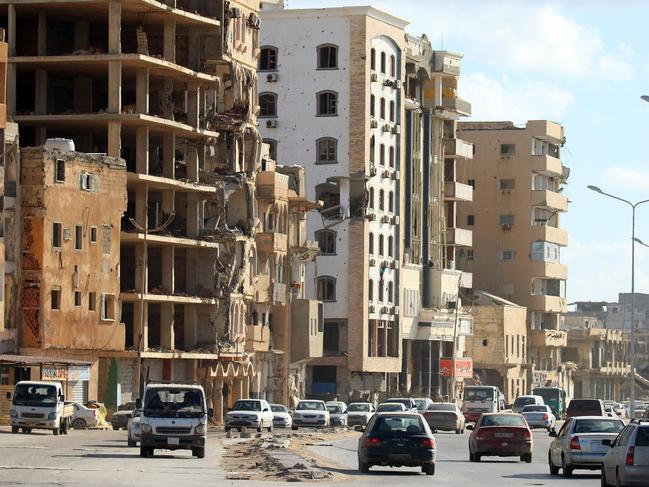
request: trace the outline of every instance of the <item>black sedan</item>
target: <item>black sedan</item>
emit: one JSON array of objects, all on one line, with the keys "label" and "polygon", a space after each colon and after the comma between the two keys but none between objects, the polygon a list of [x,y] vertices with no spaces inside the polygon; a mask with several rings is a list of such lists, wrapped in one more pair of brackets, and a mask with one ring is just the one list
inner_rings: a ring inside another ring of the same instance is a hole
[{"label": "black sedan", "polygon": [[110,422],[113,430],[127,429],[128,420],[132,417],[132,413],[135,408],[135,402],[129,402],[118,406],[118,411],[114,412],[110,418]]},{"label": "black sedan", "polygon": [[378,413],[372,417],[359,440],[358,447],[358,459],[360,472],[367,473],[372,466],[409,467],[421,467],[422,471],[428,475],[435,475],[436,447],[435,440],[428,425],[421,415],[416,413]]}]

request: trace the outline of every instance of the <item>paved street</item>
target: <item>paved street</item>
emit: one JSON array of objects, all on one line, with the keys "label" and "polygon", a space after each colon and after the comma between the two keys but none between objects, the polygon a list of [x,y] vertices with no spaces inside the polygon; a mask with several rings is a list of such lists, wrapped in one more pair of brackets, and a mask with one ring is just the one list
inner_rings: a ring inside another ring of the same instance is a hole
[{"label": "paved street", "polygon": [[[59,486],[87,486],[101,480],[102,486],[185,486],[208,482],[224,486],[256,487],[269,485],[269,481],[231,480],[233,474],[222,459],[227,453],[226,447],[248,440],[226,439],[223,433],[210,433],[205,460],[192,458],[189,452],[158,452],[154,459],[141,459],[137,448],[128,448],[125,443],[125,431],[74,431],[66,436],[55,437],[44,432],[37,432],[30,435],[12,435],[3,430],[0,434],[0,485]],[[320,481],[344,487],[353,485],[359,487],[398,481],[399,486],[418,485],[455,486],[468,485],[493,486],[599,486],[599,476],[590,472],[577,471],[573,479],[553,478],[548,475],[546,456],[550,438],[543,432],[537,430],[534,434],[535,445],[533,464],[527,464],[508,459],[487,458],[478,464],[468,463],[467,435],[437,434],[439,456],[436,475],[432,479],[413,469],[373,468],[369,475],[360,475],[356,469],[356,432],[343,439],[334,434],[320,433],[313,437],[297,438],[299,443],[310,446],[299,450],[308,457],[317,459],[319,467],[334,473],[333,481]],[[253,466],[261,460],[254,455],[241,457],[240,463]]]}]

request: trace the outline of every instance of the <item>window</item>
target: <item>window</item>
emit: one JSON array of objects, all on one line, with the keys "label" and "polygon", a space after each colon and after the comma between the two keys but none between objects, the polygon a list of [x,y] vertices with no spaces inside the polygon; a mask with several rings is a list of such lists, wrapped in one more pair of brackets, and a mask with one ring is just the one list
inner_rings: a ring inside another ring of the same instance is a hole
[{"label": "window", "polygon": [[394,285],[392,281],[391,280],[388,284],[387,302],[391,303],[393,300],[393,295]]},{"label": "window", "polygon": [[317,94],[317,116],[337,116],[337,93],[330,91],[326,91]]},{"label": "window", "polygon": [[90,228],[90,243],[92,244],[96,244],[97,240],[97,227],[93,226],[91,227]]},{"label": "window", "polygon": [[392,122],[396,121],[395,120],[395,103],[394,101],[390,101],[389,108],[389,120]]},{"label": "window", "polygon": [[315,233],[316,239],[318,241],[319,247],[323,255],[336,255],[336,232],[331,230],[320,230]]},{"label": "window", "polygon": [[325,276],[317,278],[317,299],[326,302],[332,302],[336,300],[335,292],[335,288],[336,280],[332,277]]},{"label": "window", "polygon": [[111,251],[111,243],[112,225],[102,225],[103,235],[103,240],[102,251],[104,255],[110,255]]},{"label": "window", "polygon": [[501,156],[511,156],[515,154],[515,144],[501,144],[500,148],[500,152]]},{"label": "window", "polygon": [[369,254],[373,254],[374,252],[374,234],[370,232],[369,235],[369,241],[368,245],[369,249]]},{"label": "window", "polygon": [[473,188],[475,189],[475,179],[468,179],[468,185],[469,185]]},{"label": "window", "polygon": [[374,163],[375,161],[375,138],[373,134],[370,138],[370,142],[369,153],[370,163]]},{"label": "window", "polygon": [[371,117],[375,117],[375,104],[376,100],[375,99],[375,95],[372,94],[370,97],[370,113]]},{"label": "window", "polygon": [[368,300],[371,301],[373,300],[373,293],[374,287],[373,280],[371,279],[369,279],[368,286]]},{"label": "window", "polygon": [[62,248],[62,223],[52,222],[52,247],[57,248]]},{"label": "window", "polygon": [[393,55],[391,55],[390,58],[390,76],[394,78],[396,75],[396,57]]},{"label": "window", "polygon": [[55,182],[59,183],[65,181],[65,161],[61,159],[56,159],[55,162]]},{"label": "window", "polygon": [[75,225],[75,250],[82,250],[83,248],[83,226],[81,225]]},{"label": "window", "polygon": [[116,300],[114,295],[110,294],[101,294],[101,321],[114,321],[115,317],[115,306]]},{"label": "window", "polygon": [[326,45],[318,47],[318,69],[338,69],[338,60],[337,58],[338,50],[337,46],[331,45]]},{"label": "window", "polygon": [[380,118],[384,120],[386,116],[385,100],[386,99],[382,97],[380,100]]},{"label": "window", "polygon": [[96,293],[94,292],[90,292],[89,295],[89,300],[88,307],[89,311],[96,311]]},{"label": "window", "polygon": [[388,255],[389,257],[393,257],[393,247],[394,245],[392,236],[389,236],[388,239]]},{"label": "window", "polygon": [[503,226],[507,225],[511,227],[514,223],[514,215],[512,214],[503,214],[501,215],[500,216],[500,224]]},{"label": "window", "polygon": [[380,64],[381,62],[380,69],[381,73],[384,74],[386,73],[386,54],[385,52],[381,52],[380,57]]},{"label": "window", "polygon": [[385,164],[385,146],[383,143],[381,144],[380,145],[379,160],[379,164],[382,166],[386,165]]},{"label": "window", "polygon": [[501,253],[501,261],[513,261],[515,256],[515,251],[511,250],[503,250]]},{"label": "window", "polygon": [[379,256],[383,256],[384,254],[384,237],[383,235],[379,235],[379,247],[378,252]]},{"label": "window", "polygon": [[388,210],[389,212],[393,212],[394,210],[394,194],[391,190],[388,194]]},{"label": "window", "polygon": [[277,117],[277,94],[273,93],[261,93],[259,96],[259,104],[260,108],[259,117]]},{"label": "window", "polygon": [[54,310],[60,310],[61,308],[61,292],[60,288],[56,288],[51,290],[51,309]]},{"label": "window", "polygon": [[394,168],[395,160],[395,151],[394,147],[391,146],[389,149],[389,166],[392,168]]},{"label": "window", "polygon": [[316,140],[317,150],[317,163],[333,163],[337,162],[337,140],[334,138],[327,137]]},{"label": "window", "polygon": [[82,300],[81,291],[74,291],[74,306],[76,307],[80,307],[82,302]]},{"label": "window", "polygon": [[371,70],[375,70],[376,68],[376,51],[373,47],[371,50],[370,57]]},{"label": "window", "polygon": [[379,302],[383,302],[384,300],[384,287],[382,283],[384,281],[380,280],[378,282],[379,301]]},{"label": "window", "polygon": [[379,210],[382,211],[384,210],[384,191],[382,188],[379,192]]},{"label": "window", "polygon": [[369,208],[373,209],[374,207],[374,199],[375,191],[373,187],[370,187],[369,192]]},{"label": "window", "polygon": [[270,71],[277,70],[277,54],[278,50],[274,47],[266,46],[261,48],[260,52],[259,63],[259,71]]},{"label": "window", "polygon": [[467,225],[470,226],[474,226],[475,224],[475,215],[467,215]]},{"label": "window", "polygon": [[85,191],[93,191],[97,188],[96,181],[96,176],[92,174],[84,172],[80,174],[80,188]]},{"label": "window", "polygon": [[515,187],[515,180],[513,179],[501,179],[500,182],[500,189],[503,190],[510,189],[514,189]]},{"label": "window", "polygon": [[272,139],[263,139],[263,143],[268,144],[269,150],[269,156],[273,161],[277,161],[277,141]]}]

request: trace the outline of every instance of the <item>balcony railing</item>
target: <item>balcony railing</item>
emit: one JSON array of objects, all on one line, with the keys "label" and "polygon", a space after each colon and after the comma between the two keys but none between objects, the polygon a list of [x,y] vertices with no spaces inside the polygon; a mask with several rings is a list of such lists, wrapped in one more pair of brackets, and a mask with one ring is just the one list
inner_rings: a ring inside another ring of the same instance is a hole
[{"label": "balcony railing", "polygon": [[551,156],[546,154],[547,155],[532,155],[532,167],[533,171],[545,174],[564,176],[564,169],[560,160],[560,159]]},{"label": "balcony railing", "polygon": [[564,194],[546,190],[532,190],[532,205],[535,206],[544,207],[566,212],[568,209],[568,199]]},{"label": "balcony railing", "polygon": [[473,187],[465,184],[453,181],[445,181],[444,198],[447,201],[464,201],[469,202],[473,201]]},{"label": "balcony railing", "polygon": [[472,247],[472,232],[473,231],[459,228],[447,228],[446,236],[448,245],[459,246],[463,246]]},{"label": "balcony railing", "polygon": [[272,232],[258,232],[255,236],[258,250],[264,253],[281,252],[287,252],[287,237],[285,234]]},{"label": "balcony railing", "polygon": [[473,144],[470,143],[461,139],[453,138],[446,138],[443,140],[445,157],[452,157],[466,159],[473,159]]},{"label": "balcony railing", "polygon": [[467,101],[459,97],[442,98],[442,106],[446,109],[455,112],[459,115],[466,116],[471,116],[471,104]]}]

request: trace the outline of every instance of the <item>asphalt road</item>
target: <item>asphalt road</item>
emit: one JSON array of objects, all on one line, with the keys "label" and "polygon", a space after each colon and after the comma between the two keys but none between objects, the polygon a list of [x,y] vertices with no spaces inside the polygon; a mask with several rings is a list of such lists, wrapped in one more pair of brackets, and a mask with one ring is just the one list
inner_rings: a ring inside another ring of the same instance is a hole
[{"label": "asphalt road", "polygon": [[[139,458],[139,449],[126,447],[126,433],[122,431],[72,431],[69,435],[56,437],[49,433],[36,431],[29,435],[12,435],[3,428],[0,432],[0,486],[133,486],[144,487],[216,485],[220,486],[261,487],[276,483],[227,479],[227,473],[221,465],[224,443],[241,440],[225,440],[223,433],[209,433],[206,459],[196,459],[187,451],[167,452],[159,450],[154,458]],[[319,434],[314,446],[308,446],[307,455],[317,457],[319,466],[334,473],[335,480],[317,482],[338,487],[374,487],[377,483],[404,486],[414,485],[457,486],[599,486],[599,475],[586,471],[576,471],[573,479],[549,476],[547,464],[547,450],[550,440],[546,433],[538,431],[534,433],[534,450],[533,463],[527,464],[508,459],[486,458],[480,463],[469,463],[467,446],[468,434],[460,435],[440,433],[436,435],[438,447],[438,462],[436,476],[426,477],[416,469],[373,468],[369,474],[359,474],[357,470],[356,449],[357,435],[340,440],[336,435]],[[245,461],[252,469],[257,459],[252,457]]]}]

